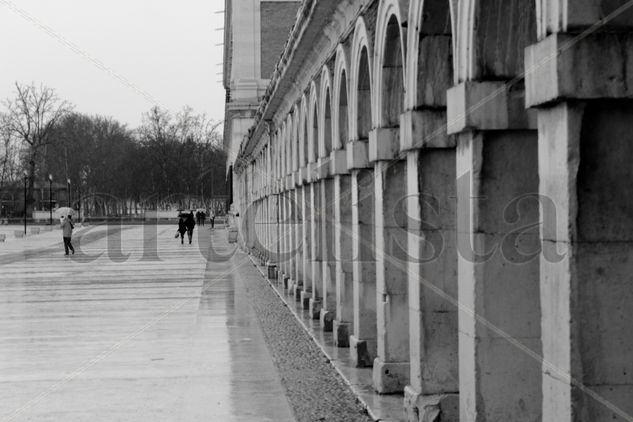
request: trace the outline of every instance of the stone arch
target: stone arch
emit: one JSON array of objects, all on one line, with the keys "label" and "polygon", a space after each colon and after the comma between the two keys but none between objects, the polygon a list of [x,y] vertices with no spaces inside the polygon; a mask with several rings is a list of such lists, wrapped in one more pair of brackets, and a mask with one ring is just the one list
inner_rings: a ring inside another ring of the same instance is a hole
[{"label": "stone arch", "polygon": [[299,167],[304,167],[307,165],[308,137],[307,128],[308,114],[308,110],[307,99],[304,93],[301,98],[300,102],[299,111],[299,155]]},{"label": "stone arch", "polygon": [[333,138],[332,133],[332,86],[330,72],[327,65],[322,68],[321,77],[319,105],[319,136],[318,151],[319,157],[328,157],[333,148],[332,141]]},{"label": "stone arch", "polygon": [[286,174],[290,174],[292,170],[292,165],[293,147],[294,121],[293,116],[291,111],[286,118],[287,120],[286,127],[287,125],[287,169]]},{"label": "stone arch", "polygon": [[344,148],[345,144],[349,141],[349,133],[351,133],[349,129],[349,97],[348,93],[349,77],[347,59],[343,45],[339,44],[337,48],[335,61],[334,76],[332,91],[333,117],[333,135],[332,139],[333,149],[339,149]]},{"label": "stone arch", "polygon": [[284,177],[286,173],[287,153],[287,147],[286,149],[287,141],[287,133],[286,120],[282,124],[280,135],[280,146],[281,158],[280,173],[280,177]]},{"label": "stone arch", "polygon": [[402,28],[403,19],[398,0],[385,0],[380,3],[378,13],[376,34],[375,55],[373,73],[373,79],[375,83],[374,106],[374,119],[376,127],[398,127],[400,115],[404,107],[405,85],[406,41],[406,33]]},{"label": "stone arch", "polygon": [[452,85],[454,69],[453,60],[454,41],[453,36],[454,20],[452,4],[445,0],[428,0],[423,2],[419,1],[414,1],[410,3],[408,22],[406,75],[405,110],[415,110],[423,104],[434,106],[446,106],[446,91]]},{"label": "stone arch", "polygon": [[483,4],[481,0],[462,0],[459,4],[456,40],[457,52],[456,59],[457,83],[469,80],[509,80],[524,74],[524,51],[527,46],[535,43],[537,39],[536,16],[536,2],[532,0],[491,0]]},{"label": "stone arch", "polygon": [[308,125],[307,129],[308,137],[308,150],[307,159],[309,163],[316,162],[316,148],[318,140],[318,97],[316,84],[313,80],[310,87],[310,93],[308,111],[308,117],[307,121]]},{"label": "stone arch", "polygon": [[349,98],[349,135],[351,140],[367,139],[372,125],[372,112],[371,108],[372,96],[372,83],[371,72],[373,61],[373,46],[368,36],[367,28],[363,18],[359,17],[356,22],[354,30],[354,35],[352,43],[351,68]]},{"label": "stone arch", "polygon": [[[605,17],[610,15],[617,9],[626,4],[627,0],[601,0],[589,2],[584,2],[565,0],[536,0],[537,35],[540,40],[551,34],[562,32],[576,31],[582,28],[588,28]],[[633,9],[629,8],[624,10],[606,22],[601,23],[600,30],[613,31],[629,31],[633,24]]]},{"label": "stone arch", "polygon": [[298,159],[300,142],[299,141],[299,128],[300,118],[299,107],[296,103],[293,107],[292,116],[293,123],[292,124],[292,154],[292,164],[291,168],[294,173],[299,167],[299,163]]}]

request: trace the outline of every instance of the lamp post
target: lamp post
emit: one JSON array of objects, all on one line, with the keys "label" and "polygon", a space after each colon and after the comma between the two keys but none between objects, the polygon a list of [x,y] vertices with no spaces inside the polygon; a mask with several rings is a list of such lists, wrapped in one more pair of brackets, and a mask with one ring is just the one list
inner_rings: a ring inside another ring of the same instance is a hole
[{"label": "lamp post", "polygon": [[27,229],[27,189],[28,175],[26,171],[24,173],[24,234],[26,237]]},{"label": "lamp post", "polygon": [[49,225],[52,225],[52,182],[53,178],[52,174],[50,174],[48,175],[49,183]]},{"label": "lamp post", "polygon": [[68,207],[71,208],[72,208],[71,194],[71,182],[70,178],[67,178],[67,193]]}]

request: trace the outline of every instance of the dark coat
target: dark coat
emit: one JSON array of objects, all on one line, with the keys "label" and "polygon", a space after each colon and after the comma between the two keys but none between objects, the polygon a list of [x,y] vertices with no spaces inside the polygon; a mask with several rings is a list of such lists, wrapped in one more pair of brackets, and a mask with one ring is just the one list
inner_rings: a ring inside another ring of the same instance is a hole
[{"label": "dark coat", "polygon": [[189,231],[193,231],[194,228],[196,223],[194,218],[193,213],[192,213],[188,215],[185,222],[186,229]]},{"label": "dark coat", "polygon": [[178,226],[178,232],[182,234],[183,234],[187,231],[187,227],[183,218],[182,217],[179,219]]}]

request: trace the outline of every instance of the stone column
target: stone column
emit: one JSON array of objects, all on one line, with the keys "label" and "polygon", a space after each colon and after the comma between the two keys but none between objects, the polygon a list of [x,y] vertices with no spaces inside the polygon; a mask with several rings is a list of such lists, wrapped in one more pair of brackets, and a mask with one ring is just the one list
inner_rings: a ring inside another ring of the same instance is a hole
[{"label": "stone column", "polygon": [[539,192],[542,197],[541,220],[542,253],[540,273],[543,357],[543,420],[574,422],[630,420],[633,410],[631,395],[633,391],[633,314],[630,310],[633,294],[631,275],[633,268],[633,168],[630,161],[633,156],[633,112],[631,75],[633,71],[631,56],[633,37],[630,33],[595,33],[570,44],[571,34],[552,34],[526,50],[526,68],[534,70],[526,76],[527,104],[538,109]]},{"label": "stone column", "polygon": [[321,235],[322,229],[323,210],[321,196],[321,180],[315,180],[310,186],[310,190],[312,209],[311,240],[311,280],[312,294],[309,305],[309,313],[311,318],[315,320],[319,320],[322,306],[322,257],[323,248]]},{"label": "stone column", "polygon": [[339,347],[349,347],[349,338],[354,318],[353,272],[352,199],[352,184],[351,175],[335,175],[334,211],[335,227],[335,237],[334,241],[336,269],[336,317],[333,328],[334,334],[334,344]]},{"label": "stone column", "polygon": [[460,417],[466,420],[483,421],[499,420],[530,421],[540,419],[542,393],[539,355],[541,351],[540,328],[538,208],[537,138],[532,120],[523,107],[524,91],[502,82],[469,82],[452,87],[447,93],[449,132],[457,135],[456,175],[457,179],[457,210],[459,333],[459,383]]},{"label": "stone column", "polygon": [[[354,163],[350,161],[350,150],[362,149],[364,142],[359,141],[348,146],[348,162],[352,175],[351,183],[352,203],[353,278],[353,298],[354,302],[353,333],[350,337],[351,359],[357,367],[371,367],[376,356],[377,342],[376,313],[376,269],[374,249],[374,206],[374,175],[373,170],[362,167],[363,163]],[[367,165],[365,157],[364,164]]]},{"label": "stone column", "polygon": [[334,257],[334,179],[329,175],[321,181],[321,207],[322,217],[321,232],[320,236],[322,240],[322,307],[320,315],[320,323],[323,330],[327,332],[331,332],[333,328],[333,321],[335,317],[336,307],[336,296],[335,279],[336,263]]},{"label": "stone column", "polygon": [[303,264],[304,286],[301,297],[302,308],[305,310],[309,310],[309,306],[312,295],[312,243],[311,238],[313,211],[310,192],[311,190],[310,185],[304,181],[301,191],[302,191],[302,195],[303,219],[304,223],[302,228],[303,250]]},{"label": "stone column", "polygon": [[304,247],[302,239],[303,222],[302,189],[296,181],[296,188],[294,189],[293,206],[295,211],[294,239],[295,251],[294,255],[295,265],[295,272],[294,277],[298,284],[302,285],[302,292],[305,287],[303,273],[303,247]]},{"label": "stone column", "polygon": [[407,271],[407,240],[405,206],[406,196],[406,162],[398,160],[392,161],[379,161],[375,163],[375,231],[377,302],[377,357],[374,362],[373,372],[374,386],[379,393],[391,393],[402,392],[409,380],[409,329]]},{"label": "stone column", "polygon": [[437,107],[407,112],[401,116],[401,150],[407,154],[407,178],[408,254],[410,377],[409,384],[405,388],[405,410],[409,421],[425,420],[441,414],[441,421],[453,422],[459,421],[458,330],[456,218],[456,197],[455,184],[456,156],[454,139],[446,134],[446,107]]}]

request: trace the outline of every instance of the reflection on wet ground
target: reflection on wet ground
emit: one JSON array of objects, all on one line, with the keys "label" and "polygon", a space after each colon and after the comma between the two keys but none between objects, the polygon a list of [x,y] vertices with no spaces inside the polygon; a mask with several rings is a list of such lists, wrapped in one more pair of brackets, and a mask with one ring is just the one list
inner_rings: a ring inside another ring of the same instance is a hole
[{"label": "reflection on wet ground", "polygon": [[231,270],[232,261],[222,258],[223,253],[229,256],[231,249],[221,241],[224,231],[213,234],[216,253],[206,260],[211,233],[203,228],[193,245],[182,245],[174,238],[171,226],[129,226],[118,230],[96,227],[86,231],[76,257],[63,257],[59,233],[49,233],[0,245],[0,421],[279,421],[289,422],[293,419],[277,375],[249,302],[241,292],[244,287]]}]

